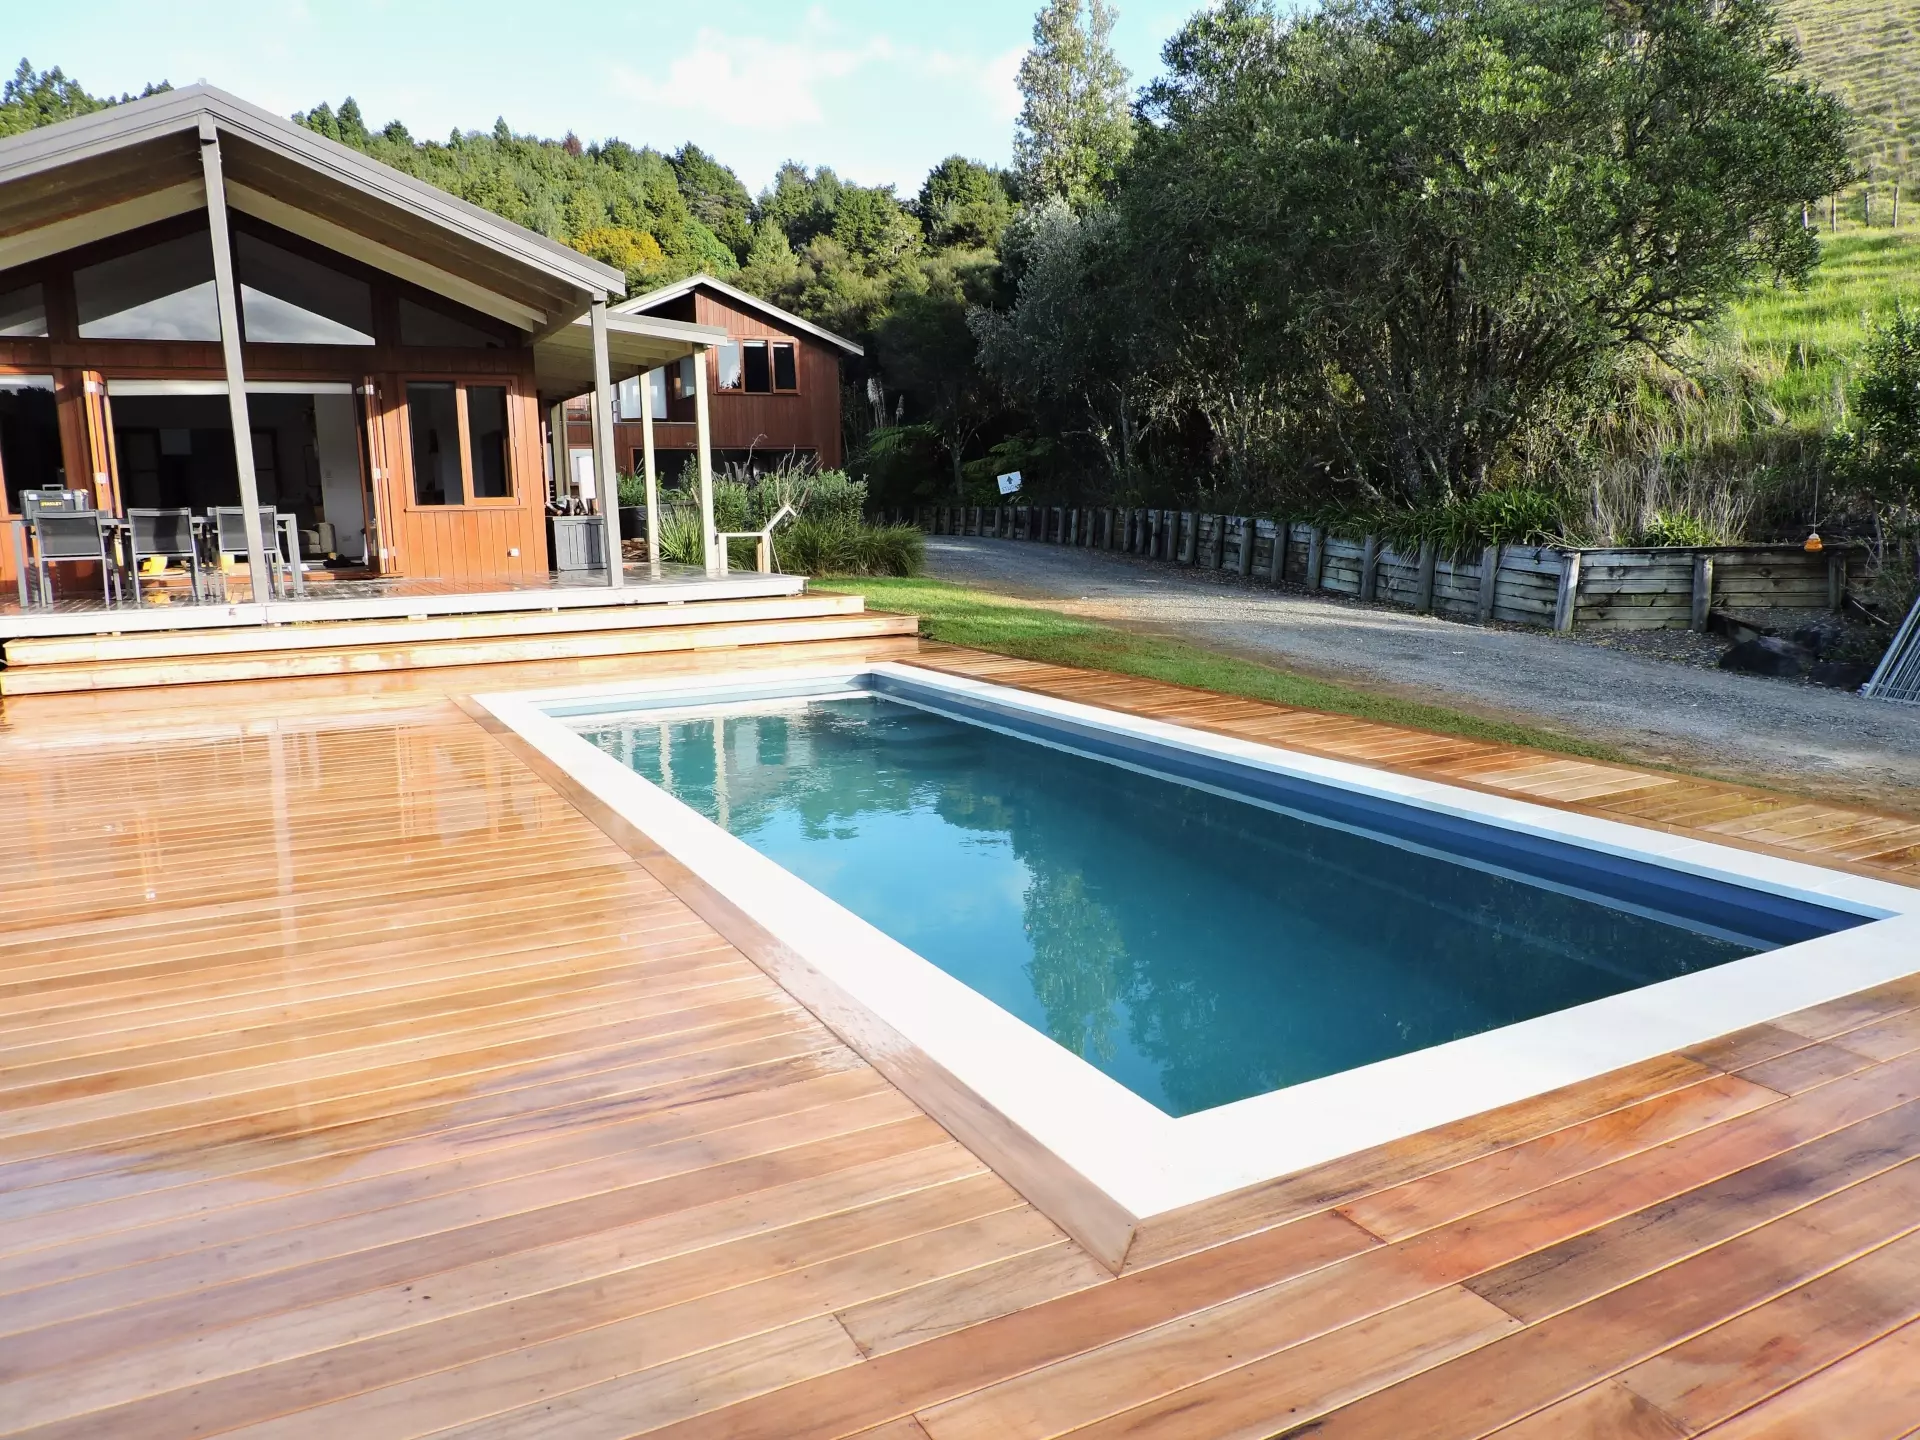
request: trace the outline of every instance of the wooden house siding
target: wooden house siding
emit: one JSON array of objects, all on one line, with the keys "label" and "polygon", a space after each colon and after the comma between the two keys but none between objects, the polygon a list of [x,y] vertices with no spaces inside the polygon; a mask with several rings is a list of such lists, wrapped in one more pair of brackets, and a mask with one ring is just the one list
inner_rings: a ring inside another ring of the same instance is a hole
[{"label": "wooden house siding", "polygon": [[[752,452],[772,456],[795,450],[813,453],[823,467],[838,467],[844,460],[841,419],[841,374],[839,349],[812,336],[781,324],[772,316],[702,288],[646,310],[646,315],[717,327],[741,339],[764,339],[794,344],[798,387],[794,392],[762,394],[718,390],[718,355],[710,353],[707,358],[711,445],[716,452]],[[670,399],[667,419],[654,422],[656,449],[666,455],[696,451],[693,400]],[[615,426],[616,463],[621,470],[636,468],[633,457],[641,451],[643,427],[638,421],[620,421]],[[591,446],[591,426],[583,415],[576,414],[569,423],[569,446],[582,449]]]},{"label": "wooden house siding", "polygon": [[[366,280],[372,288],[378,344],[358,346],[247,343],[242,349],[247,379],[354,385],[365,435],[360,459],[369,520],[377,530],[380,573],[455,581],[534,577],[548,572],[544,519],[547,485],[533,352],[522,344],[499,348],[442,348],[398,345],[398,302],[403,296],[448,312],[460,308],[391,276],[247,218],[237,228],[265,234],[276,244]],[[0,292],[29,282],[43,285],[51,337],[0,340],[0,373],[53,375],[64,466],[69,487],[91,489],[104,509],[122,510],[108,381],[128,379],[225,380],[221,348],[218,343],[81,339],[76,335],[71,290],[73,269],[103,256],[128,253],[188,228],[188,219],[136,230],[0,274]],[[405,399],[408,381],[464,381],[508,386],[510,498],[444,506],[415,506]],[[0,586],[10,590],[17,580],[9,500],[0,486]],[[470,323],[499,333],[502,327],[473,314]]]}]

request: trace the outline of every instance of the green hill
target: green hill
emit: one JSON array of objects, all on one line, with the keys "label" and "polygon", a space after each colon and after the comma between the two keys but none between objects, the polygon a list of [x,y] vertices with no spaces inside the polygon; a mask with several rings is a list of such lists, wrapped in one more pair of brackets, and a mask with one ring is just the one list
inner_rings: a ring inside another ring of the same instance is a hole
[{"label": "green hill", "polygon": [[1825,256],[1804,290],[1758,286],[1733,308],[1724,327],[1737,342],[1743,366],[1768,396],[1780,422],[1800,431],[1824,432],[1841,416],[1843,386],[1872,326],[1884,320],[1903,299],[1910,309],[1920,307],[1920,226],[1910,231],[1852,231],[1825,239]]},{"label": "green hill", "polygon": [[[1862,123],[1854,154],[1865,178],[1874,185],[1875,218],[1882,223],[1891,210],[1891,183],[1904,179],[1910,191],[1920,173],[1920,0],[1782,0],[1780,11],[1801,47],[1804,71],[1844,99],[1859,114]],[[1920,202],[1920,195],[1903,195],[1903,201]]]}]

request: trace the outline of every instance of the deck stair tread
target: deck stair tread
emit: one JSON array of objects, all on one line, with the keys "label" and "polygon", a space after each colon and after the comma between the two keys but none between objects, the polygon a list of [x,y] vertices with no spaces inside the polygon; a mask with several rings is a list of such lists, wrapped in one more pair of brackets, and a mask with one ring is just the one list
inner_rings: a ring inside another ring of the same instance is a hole
[{"label": "deck stair tread", "polygon": [[0,671],[0,695],[12,696],[139,688],[183,684],[309,677],[534,661],[590,659],[773,644],[910,636],[918,632],[915,617],[867,611],[858,596],[805,596],[693,601],[678,605],[529,612],[406,620],[361,620],[299,625],[12,641],[6,648],[7,667]]},{"label": "deck stair tread", "polygon": [[6,667],[242,654],[516,636],[572,634],[769,618],[796,618],[861,612],[861,597],[815,593],[792,596],[699,601],[641,606],[630,605],[405,618],[359,619],[74,636],[15,638],[4,645]]}]

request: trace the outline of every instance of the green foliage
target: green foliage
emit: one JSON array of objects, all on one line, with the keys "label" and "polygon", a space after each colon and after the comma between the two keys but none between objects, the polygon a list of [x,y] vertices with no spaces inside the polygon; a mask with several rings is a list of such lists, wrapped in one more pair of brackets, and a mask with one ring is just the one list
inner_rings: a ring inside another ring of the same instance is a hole
[{"label": "green foliage", "polygon": [[1148,90],[1149,127],[1122,197],[1148,297],[1165,296],[1159,327],[1192,366],[1233,367],[1223,384],[1247,392],[1264,383],[1314,417],[1282,430],[1408,503],[1468,493],[1489,484],[1527,417],[1590,392],[1618,354],[1664,347],[1716,315],[1758,274],[1804,278],[1819,254],[1798,213],[1847,176],[1845,113],[1834,100],[1790,78],[1795,52],[1776,38],[1767,0],[1561,0],[1341,0],[1291,19],[1246,0],[1231,0],[1193,19],[1167,47],[1168,75]]},{"label": "green foliage", "polygon": [[1032,204],[1052,197],[1079,208],[1093,203],[1116,178],[1133,142],[1133,123],[1128,104],[1128,73],[1113,52],[1110,36],[1116,12],[1109,0],[1048,0],[1035,20],[1032,48],[1022,61],[1017,82],[1023,98],[1014,147],[1022,199]]},{"label": "green foliage", "polygon": [[1566,535],[1565,498],[1553,493],[1527,488],[1500,488],[1444,503],[1419,507],[1388,505],[1361,507],[1335,505],[1322,508],[1309,518],[1333,534],[1354,540],[1375,535],[1396,552],[1411,553],[1432,542],[1441,557],[1459,561],[1475,560],[1490,545],[1555,543]]},{"label": "green foliage", "polygon": [[752,240],[753,200],[735,172],[690,142],[667,158],[692,215],[707,227],[740,260],[744,263]]},{"label": "green foliage", "polygon": [[914,208],[932,245],[977,248],[996,246],[1013,214],[1012,198],[1002,173],[956,154],[944,160],[929,173],[914,202]]},{"label": "green foliage", "polygon": [[1694,547],[1710,546],[1723,542],[1724,537],[1716,536],[1704,521],[1694,515],[1676,511],[1658,511],[1639,538],[1641,544],[1651,546]]},{"label": "green foliage", "polygon": [[45,125],[92,113],[116,104],[170,90],[171,86],[165,82],[147,85],[138,97],[124,94],[119,97],[93,96],[58,67],[37,73],[27,58],[21,59],[13,75],[0,89],[0,138],[21,133]]},{"label": "green foliage", "polygon": [[782,571],[812,575],[871,576],[910,576],[919,573],[924,561],[924,535],[912,525],[876,525],[844,517],[804,518],[775,533],[775,554]]},{"label": "green foliage", "polygon": [[1841,473],[1878,506],[1905,520],[1920,509],[1920,314],[1899,306],[1885,324],[1877,328],[1868,342],[1852,397],[1852,420],[1841,444]]},{"label": "green foliage", "polygon": [[562,241],[623,270],[634,294],[700,270],[729,277],[740,267],[733,249],[698,215],[696,205],[726,224],[729,172],[689,146],[671,160],[650,148],[638,149],[616,139],[586,148],[571,136],[559,142],[514,134],[502,118],[490,132],[456,132],[445,142],[416,142],[398,121],[371,132],[351,96],[336,111],[324,104],[293,118],[315,131],[530,229]]}]

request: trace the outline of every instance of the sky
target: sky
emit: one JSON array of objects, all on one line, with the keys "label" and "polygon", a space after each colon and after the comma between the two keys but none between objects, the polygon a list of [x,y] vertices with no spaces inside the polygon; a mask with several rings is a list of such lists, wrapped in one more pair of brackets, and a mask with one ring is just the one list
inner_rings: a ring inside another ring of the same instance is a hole
[{"label": "sky", "polygon": [[[8,68],[23,55],[39,70],[58,65],[94,93],[134,91],[162,78],[178,85],[202,79],[281,114],[354,95],[371,126],[401,118],[417,138],[444,138],[452,129],[489,129],[501,115],[517,133],[621,139],[670,151],[689,139],[733,167],[756,193],[784,160],[831,165],[846,179],[914,192],[931,166],[955,151],[988,163],[1006,164],[1019,102],[1014,80],[1039,0],[681,0],[628,6],[567,0],[166,0],[95,0],[85,5],[1,1],[0,42]],[[1160,46],[1201,0],[1119,0],[1114,46],[1138,85],[1157,71]]]}]

